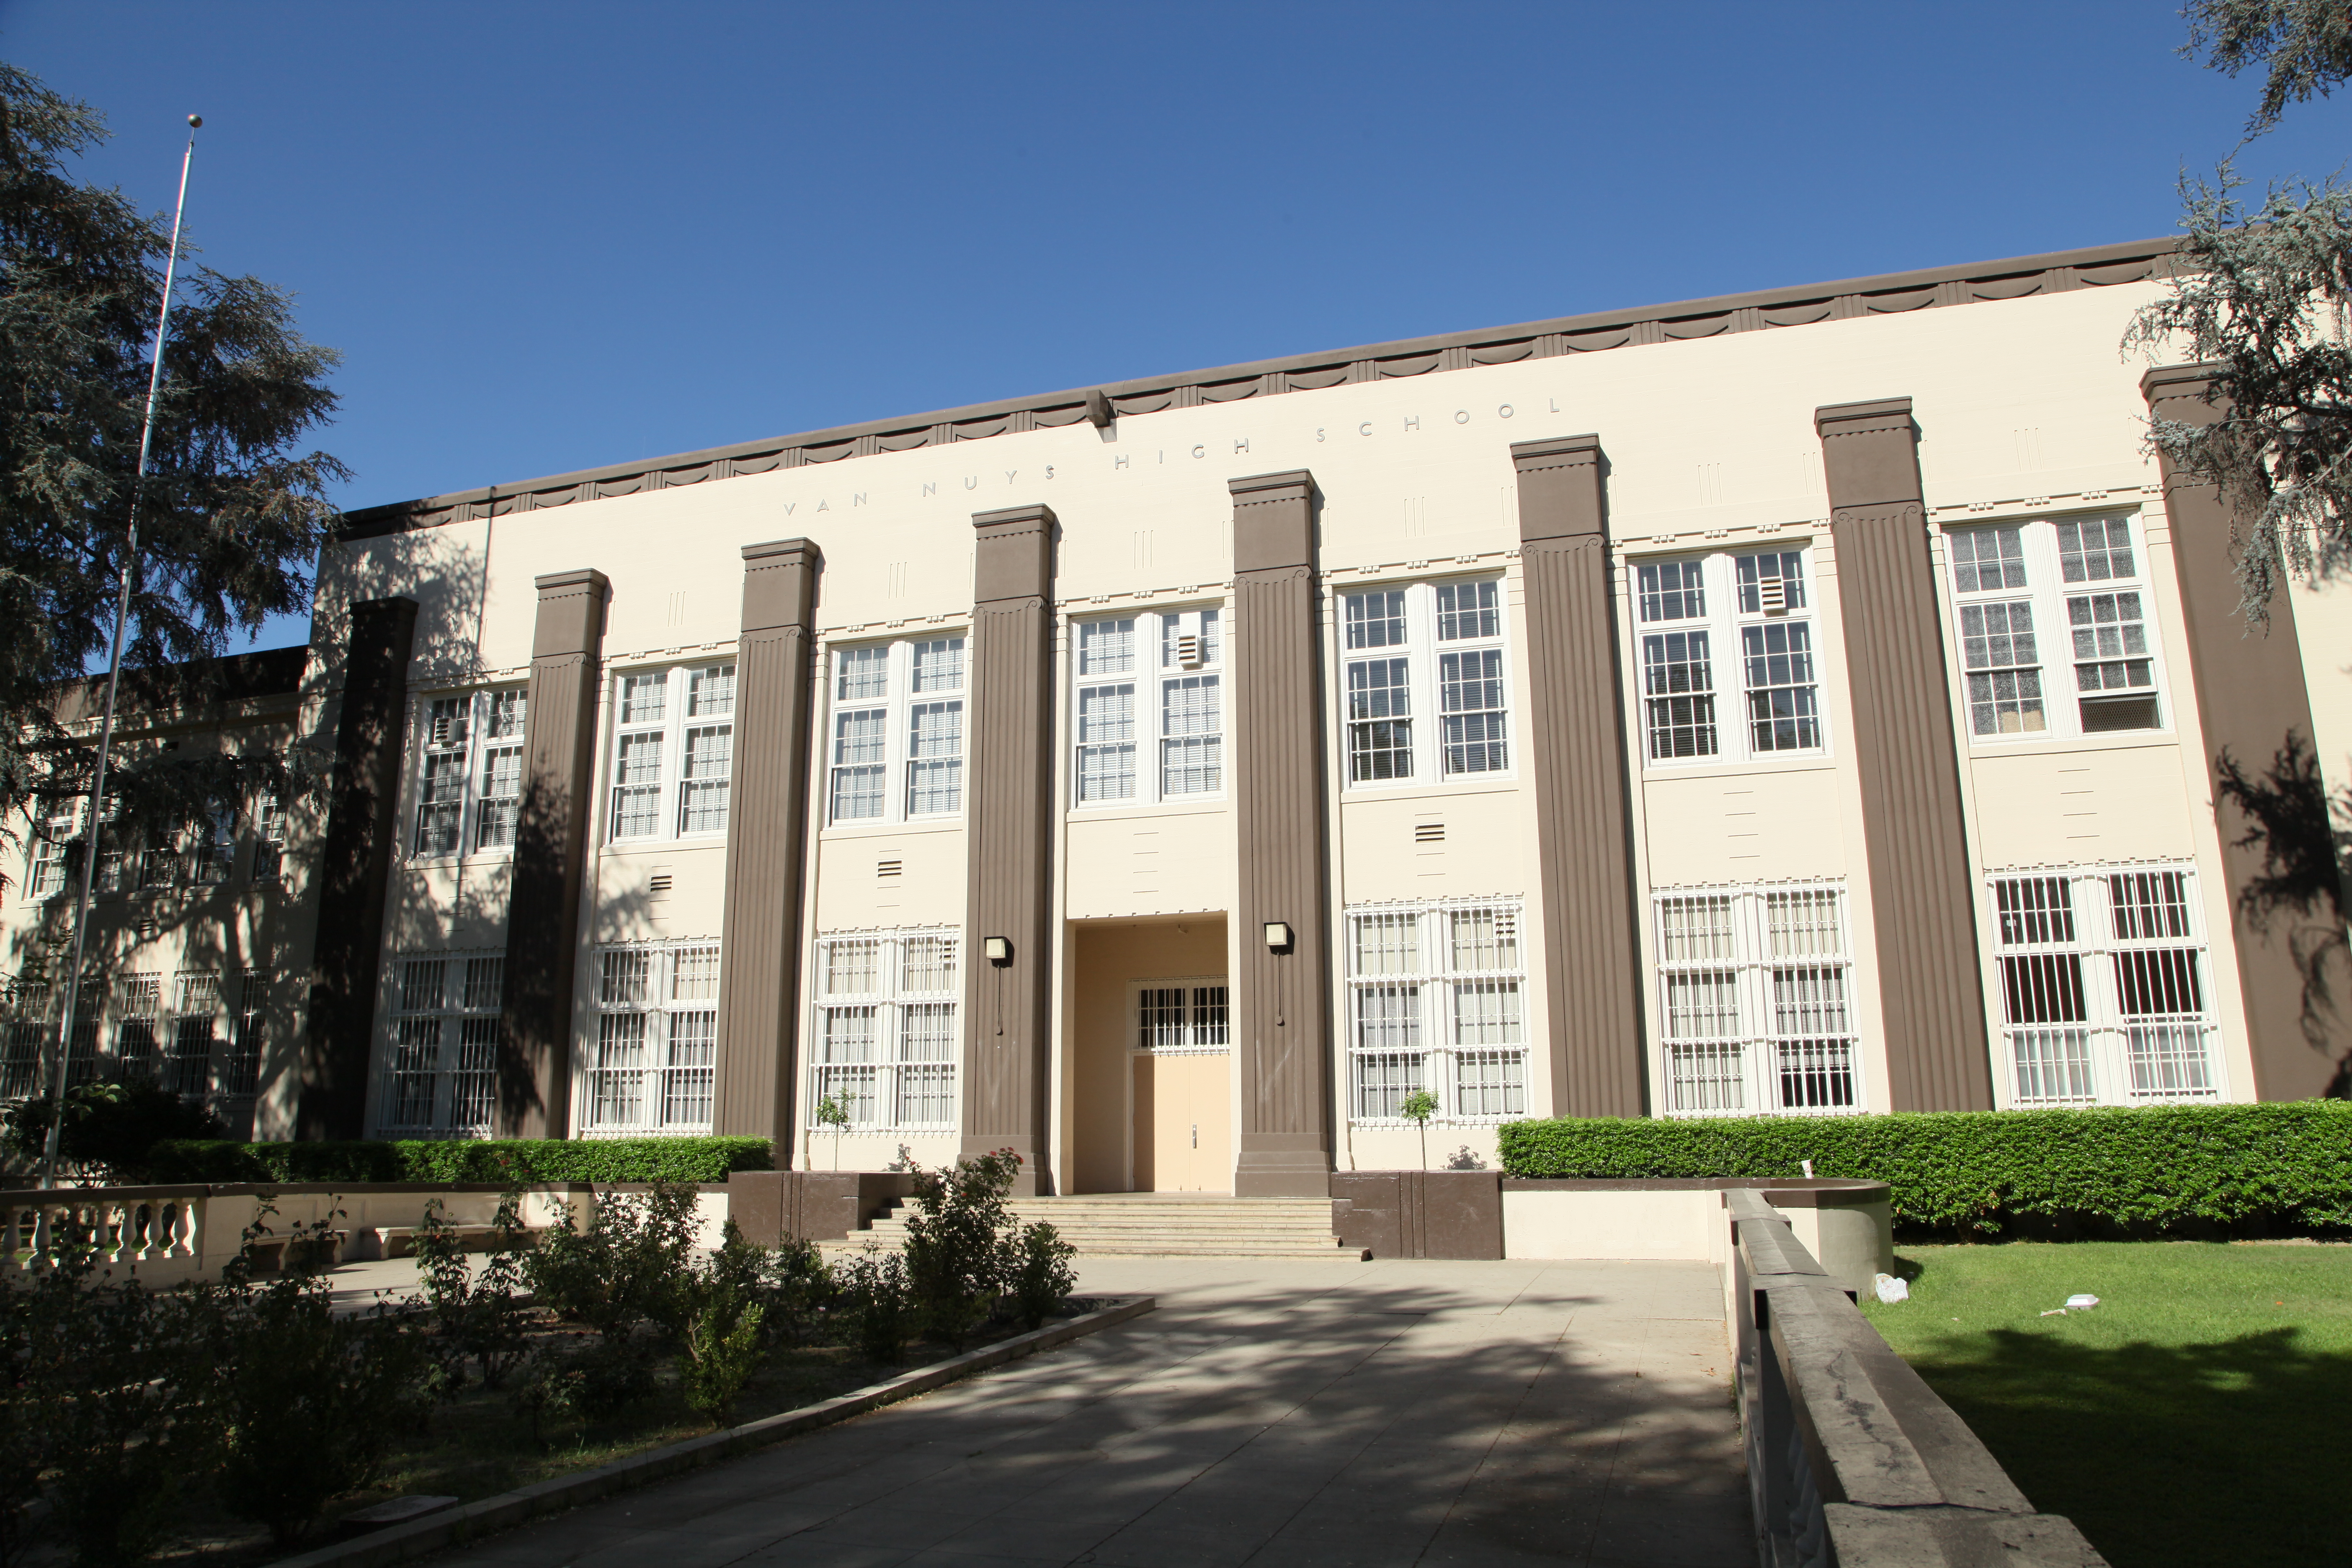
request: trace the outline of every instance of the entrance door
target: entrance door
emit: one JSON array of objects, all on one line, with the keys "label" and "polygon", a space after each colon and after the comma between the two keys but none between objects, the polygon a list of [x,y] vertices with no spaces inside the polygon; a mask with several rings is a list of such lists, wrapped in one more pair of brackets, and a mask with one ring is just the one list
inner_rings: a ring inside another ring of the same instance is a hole
[{"label": "entrance door", "polygon": [[1230,1131],[1232,1086],[1226,984],[1222,978],[1139,982],[1135,990],[1133,1048],[1134,1187],[1139,1191],[1230,1192],[1233,1168]]}]

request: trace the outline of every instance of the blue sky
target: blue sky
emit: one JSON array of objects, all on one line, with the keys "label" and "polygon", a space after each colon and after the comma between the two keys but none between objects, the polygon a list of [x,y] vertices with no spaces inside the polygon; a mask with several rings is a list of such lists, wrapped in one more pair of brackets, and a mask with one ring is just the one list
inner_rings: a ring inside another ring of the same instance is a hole
[{"label": "blue sky", "polygon": [[[2257,91],[2175,58],[2183,26],[2167,5],[1109,5],[405,4],[394,6],[0,0],[0,55],[106,112],[117,137],[85,170],[156,208],[170,204],[184,113],[204,113],[189,225],[207,263],[297,289],[306,332],[343,351],[341,418],[320,441],[357,473],[341,502],[353,507],[701,447],[1150,374],[1632,304],[2151,237],[2174,228],[2176,176],[2228,153]],[[2352,102],[2305,106],[2240,161],[2256,177],[2327,174],[2352,154]]]}]

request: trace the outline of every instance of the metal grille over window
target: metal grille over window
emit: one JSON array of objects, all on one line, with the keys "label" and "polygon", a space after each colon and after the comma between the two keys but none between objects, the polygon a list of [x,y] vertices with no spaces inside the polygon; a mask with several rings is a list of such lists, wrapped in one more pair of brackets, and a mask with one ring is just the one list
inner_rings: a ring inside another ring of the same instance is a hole
[{"label": "metal grille over window", "polygon": [[[498,1047],[504,961],[501,955],[450,954],[402,957],[394,967],[389,1034],[375,1119],[380,1131],[417,1137],[482,1136],[495,1131]],[[250,977],[238,1027],[259,1029],[262,994]]]},{"label": "metal grille over window", "polygon": [[[2031,521],[1956,530],[1947,537],[1972,735],[1988,738],[2153,729],[2158,727],[2158,668],[2145,590],[2136,582],[2139,565],[2127,517]],[[2063,675],[2047,679],[2044,657],[2062,647],[2073,663],[2075,700],[2070,710],[2063,699]]]},{"label": "metal grille over window", "polygon": [[957,814],[961,810],[965,734],[963,688],[966,678],[965,638],[960,636],[835,649],[828,821],[835,824],[908,820]]},{"label": "metal grille over window", "polygon": [[2184,869],[2074,870],[1995,877],[1990,884],[1998,945],[1995,960],[2012,1104],[2121,1103],[2213,1098],[2222,1091],[2202,976],[2207,955],[2190,872]]},{"label": "metal grille over window", "polygon": [[817,1002],[811,1037],[809,1098],[803,1111],[810,1129],[822,1129],[818,1110],[830,1098],[854,1131],[938,1130],[956,1123],[960,990],[960,934],[934,928],[819,937],[814,967]]},{"label": "metal grille over window", "polygon": [[1843,889],[1827,884],[1673,890],[1654,899],[1664,1106],[1671,1115],[1841,1111],[1860,1109],[1861,1098],[1855,1038],[1850,1006],[1850,956]]},{"label": "metal grille over window", "polygon": [[1378,1122],[1400,1120],[1405,1100],[1417,1091],[1428,1091],[1439,1103],[1433,1119],[1448,1123],[1483,1122],[1526,1114],[1528,1062],[1523,1013],[1525,963],[1519,931],[1521,905],[1513,900],[1440,903],[1351,910],[1347,916],[1346,941],[1349,996],[1350,1110],[1354,1121]]},{"label": "metal grille over window", "polygon": [[19,980],[7,984],[4,996],[0,996],[0,1100],[20,1100],[31,1097],[40,1085],[42,1057],[54,1030],[47,1010],[49,986],[39,980]]},{"label": "metal grille over window", "polygon": [[166,1089],[193,1100],[201,1100],[209,1093],[214,1053],[220,1025],[221,980],[215,972],[182,973],[174,978],[168,1051],[161,1081]]},{"label": "metal grille over window", "polygon": [[1152,981],[1138,988],[1136,1015],[1138,1026],[1134,1051],[1155,1055],[1215,1055],[1229,1051],[1229,991],[1223,979]]},{"label": "metal grille over window", "polygon": [[1072,792],[1077,805],[1144,804],[1220,794],[1224,786],[1222,611],[1211,608],[1077,621],[1073,624],[1074,737]]},{"label": "metal grille over window", "polygon": [[581,1134],[590,1138],[708,1132],[711,1123],[715,1089],[719,947],[707,940],[604,947],[596,951],[593,1044],[583,1083]]},{"label": "metal grille over window", "polygon": [[[1512,764],[1503,583],[1494,578],[1409,585],[1341,595],[1339,623],[1348,783],[1351,787],[1419,779],[1442,780],[1505,773]],[[1421,716],[1434,716],[1434,729],[1418,723]]]},{"label": "metal grille over window", "polygon": [[[471,851],[512,849],[520,789],[521,752],[527,698],[521,688],[428,698],[422,711],[422,750],[415,784],[417,808],[411,854],[422,858],[454,856]],[[282,849],[283,828],[280,817],[272,827],[265,822],[263,840]],[[278,856],[269,854],[270,873],[265,878],[258,851],[254,880],[274,878]],[[278,817],[274,797],[267,805],[271,817]]]},{"label": "metal grille over window", "polygon": [[268,977],[266,971],[248,969],[241,972],[227,1050],[220,1063],[215,1088],[221,1099],[235,1105],[250,1101],[257,1092],[268,1016]]}]

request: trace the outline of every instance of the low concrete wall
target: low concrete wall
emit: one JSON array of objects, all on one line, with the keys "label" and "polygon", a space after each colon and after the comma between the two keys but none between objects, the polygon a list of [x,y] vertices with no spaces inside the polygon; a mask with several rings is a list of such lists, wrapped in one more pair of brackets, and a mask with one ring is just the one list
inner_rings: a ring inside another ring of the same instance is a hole
[{"label": "low concrete wall", "polygon": [[1773,1568],[1916,1568],[1938,1564],[2002,1564],[2006,1568],[2104,1568],[2105,1561],[2068,1520],[2038,1512],[1979,1438],[1874,1330],[1847,1296],[1842,1280],[1797,1239],[1793,1222],[1804,1209],[1771,1207],[1782,1193],[1737,1189],[1724,1193],[1718,1222],[1727,1242],[1727,1293],[1759,1563]]},{"label": "low concrete wall", "polygon": [[1490,1172],[1387,1171],[1335,1173],[1331,1179],[1335,1232],[1345,1248],[1368,1248],[1374,1258],[1416,1258],[1479,1260],[1503,1258],[1505,1229],[1498,1175]]},{"label": "low concrete wall", "polygon": [[1869,1289],[1874,1275],[1891,1269],[1893,1261],[1891,1207],[1886,1184],[1827,1178],[1779,1181],[1758,1179],[1687,1179],[1561,1180],[1504,1178],[1500,1184],[1503,1255],[1512,1258],[1685,1260],[1727,1264],[1728,1229],[1722,1218],[1727,1191],[1754,1190],[1785,1211],[1785,1219],[1798,1237],[1850,1291]]},{"label": "low concrete wall", "polygon": [[866,1226],[889,1201],[912,1196],[913,1174],[906,1172],[835,1172],[766,1171],[732,1173],[726,1188],[736,1224],[750,1242],[773,1247],[788,1237],[814,1241],[841,1240]]}]

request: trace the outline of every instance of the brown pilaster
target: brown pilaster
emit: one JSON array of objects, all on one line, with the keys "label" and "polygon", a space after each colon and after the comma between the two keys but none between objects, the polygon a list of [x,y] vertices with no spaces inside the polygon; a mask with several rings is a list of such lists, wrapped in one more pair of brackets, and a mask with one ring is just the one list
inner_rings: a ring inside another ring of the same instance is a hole
[{"label": "brown pilaster", "polygon": [[[2293,737],[2310,746],[2315,733],[2298,637],[2289,605],[2274,602],[2266,629],[2251,628],[2241,610],[2231,514],[2214,488],[2177,473],[2169,458],[2159,458],[2200,726],[2214,766],[2225,752],[2251,774],[2263,773]],[[2263,1100],[2309,1098],[2331,1092],[2352,1050],[2352,1027],[2337,1009],[2322,1005],[2305,1018],[2304,976],[2292,950],[2294,921],[2274,915],[2265,930],[2255,926],[2239,904],[2242,892],[2263,869],[2261,852],[2234,845],[2247,826],[2235,809],[2218,805],[2219,837],[2255,1079],[2254,1092]],[[2151,369],[2141,384],[2154,417],[2201,426],[2223,416],[2229,406],[2213,394],[2216,365],[2197,364]]]},{"label": "brown pilaster", "polygon": [[318,921],[306,1036],[302,1048],[295,1135],[304,1139],[362,1138],[390,865],[399,833],[397,816],[405,690],[418,606],[415,600],[396,596],[352,605],[330,803],[319,870]]},{"label": "brown pilaster", "polygon": [[1893,1110],[1990,1110],[1992,1093],[1972,889],[1962,826],[1958,753],[1909,398],[1823,406],[1815,415],[1826,470],[1854,733],[1848,737],[1859,775]]},{"label": "brown pilaster", "polygon": [[793,1045],[796,1033],[799,960],[805,945],[801,921],[813,698],[811,626],[822,553],[806,538],[746,545],[742,621],[737,658],[735,744],[727,853],[728,879],[722,937],[714,1131],[720,1134],[770,1137],[780,1166],[789,1165],[793,1137]]},{"label": "brown pilaster", "polygon": [[[968,1154],[1011,1147],[1024,1159],[1020,1194],[1050,1193],[1054,1178],[1045,1168],[1051,1003],[1049,888],[1055,773],[1052,639],[1053,511],[1038,504],[976,514],[975,601],[970,653],[969,784],[966,804],[968,890],[965,970],[962,1149]],[[1009,959],[992,963],[984,951],[992,936],[1010,942]]]},{"label": "brown pilaster", "polygon": [[[1327,866],[1329,816],[1324,774],[1321,638],[1317,622],[1312,477],[1299,470],[1230,480],[1234,506],[1234,630],[1230,644],[1231,782],[1238,837],[1237,962],[1232,983],[1241,1114],[1234,1185],[1235,1195],[1327,1196],[1331,1167]],[[1263,931],[1274,921],[1287,924],[1294,939],[1286,951],[1270,951]]]},{"label": "brown pilaster", "polygon": [[1581,435],[1515,444],[1529,666],[1530,719],[1519,726],[1536,789],[1552,1106],[1559,1116],[1636,1116],[1645,1113],[1642,996],[1632,858],[1625,726],[1607,538],[1603,458],[1597,435]]},{"label": "brown pilaster", "polygon": [[538,604],[526,717],[522,786],[512,870],[500,1050],[500,1127],[506,1136],[567,1137],[573,985],[586,855],[594,812],[591,796],[602,642],[611,584],[600,571],[583,569],[537,577]]}]

